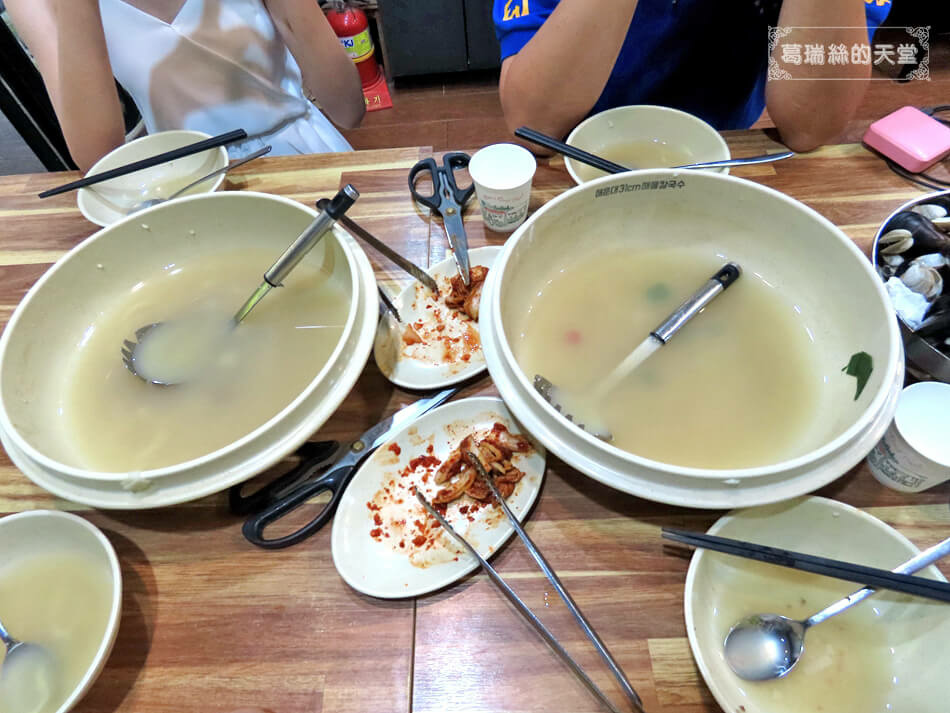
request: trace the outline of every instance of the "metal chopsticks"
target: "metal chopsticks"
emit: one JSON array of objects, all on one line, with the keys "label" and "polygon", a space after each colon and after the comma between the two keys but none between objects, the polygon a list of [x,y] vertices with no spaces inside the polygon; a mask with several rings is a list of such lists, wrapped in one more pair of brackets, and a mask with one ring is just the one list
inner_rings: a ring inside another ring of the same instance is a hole
[{"label": "metal chopsticks", "polygon": [[[474,452],[464,454],[472,463],[479,475],[488,485],[516,532],[598,652],[607,664],[634,709],[640,713],[644,713],[641,699],[631,685],[622,669],[612,656],[604,643],[582,613],[545,558],[521,526]],[[554,636],[482,556],[448,524],[445,520],[425,499],[417,490],[416,496],[430,514],[477,559],[494,583],[564,661],[587,688],[613,713],[617,713],[617,708],[559,643]]]},{"label": "metal chopsticks", "polygon": [[[343,216],[338,220],[342,225],[376,249],[438,296],[439,291],[436,281],[421,268],[404,257],[367,231],[363,227],[347,216]],[[317,203],[317,207],[322,209],[321,202],[327,199],[322,199]]]},{"label": "metal chopsticks", "polygon": [[695,547],[713,550],[736,556],[743,557],[776,565],[853,582],[877,589],[885,589],[950,603],[950,583],[890,571],[738,540],[711,535],[666,528],[661,533],[664,538]]}]

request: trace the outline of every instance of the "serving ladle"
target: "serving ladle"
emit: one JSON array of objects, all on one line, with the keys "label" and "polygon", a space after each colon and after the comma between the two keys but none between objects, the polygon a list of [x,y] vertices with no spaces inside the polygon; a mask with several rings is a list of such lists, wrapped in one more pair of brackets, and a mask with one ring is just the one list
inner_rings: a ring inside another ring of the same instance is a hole
[{"label": "serving ladle", "polygon": [[[314,220],[284,252],[264,274],[262,282],[223,328],[222,332],[229,331],[242,322],[253,309],[273,288],[281,286],[282,282],[303,258],[322,238],[333,225],[359,197],[358,191],[348,183],[320,212]],[[169,386],[180,383],[180,379],[164,377],[160,374],[149,373],[147,366],[143,366],[141,356],[142,346],[165,322],[156,322],[139,328],[135,332],[134,340],[124,340],[121,350],[121,354],[124,365],[132,374],[149,383],[162,386]]]},{"label": "serving ladle", "polygon": [[[795,666],[804,652],[804,640],[807,630],[849,609],[875,593],[876,589],[865,587],[834,603],[805,620],[795,620],[776,614],[757,614],[743,618],[731,628],[724,642],[725,660],[736,675],[746,680],[761,681],[785,677]],[[911,574],[929,565],[950,553],[950,537],[910,559],[891,571],[902,574]]]},{"label": "serving ladle", "polygon": [[0,621],[0,639],[6,647],[6,654],[0,669],[0,701],[5,702],[4,710],[13,713],[35,713],[47,702],[53,691],[52,681],[55,673],[55,661],[51,653],[45,648],[37,644],[20,641],[11,636]]},{"label": "serving ladle", "polygon": [[174,199],[196,186],[218,175],[222,174],[247,163],[268,153],[272,150],[271,146],[267,145],[243,158],[213,171],[190,183],[184,187],[176,191],[167,197],[158,197],[145,200],[135,204],[125,212],[127,216],[145,209]]}]

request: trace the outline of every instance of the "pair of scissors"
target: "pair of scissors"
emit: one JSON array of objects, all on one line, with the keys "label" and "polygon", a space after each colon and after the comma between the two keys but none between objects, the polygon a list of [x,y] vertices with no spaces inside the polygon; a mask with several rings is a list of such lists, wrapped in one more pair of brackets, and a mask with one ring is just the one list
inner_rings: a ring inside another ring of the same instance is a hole
[{"label": "pair of scissors", "polygon": [[[242,515],[252,513],[241,529],[247,541],[262,548],[278,549],[297,544],[315,533],[330,521],[346,487],[352,478],[361,462],[397,431],[453,396],[462,387],[456,386],[419,400],[401,409],[366,431],[355,440],[342,448],[335,442],[329,441],[307,444],[302,450],[303,462],[249,496],[241,495],[241,485],[234,486],[229,493],[230,508],[235,514]],[[265,536],[264,529],[302,505],[312,498],[324,492],[330,492],[330,498],[312,520],[294,532],[280,537],[269,538]]]},{"label": "pair of scissors", "polygon": [[[411,194],[415,200],[437,212],[442,216],[449,244],[461,277],[467,287],[470,283],[470,266],[468,256],[468,246],[462,215],[465,205],[474,192],[474,184],[462,189],[458,187],[455,177],[455,171],[467,167],[471,156],[461,152],[451,152],[444,155],[442,167],[432,158],[426,158],[415,164],[410,171],[408,180]],[[432,195],[421,194],[416,187],[417,177],[423,173],[428,173],[432,181],[433,189]]]}]

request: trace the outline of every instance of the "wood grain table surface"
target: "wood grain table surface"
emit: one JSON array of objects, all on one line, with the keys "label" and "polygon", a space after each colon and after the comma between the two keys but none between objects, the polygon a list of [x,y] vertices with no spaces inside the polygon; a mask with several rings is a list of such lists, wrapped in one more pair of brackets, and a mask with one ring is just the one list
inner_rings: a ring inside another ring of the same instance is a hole
[{"label": "wood grain table surface", "polygon": [[[124,577],[124,609],[117,643],[106,668],[76,713],[215,713],[253,704],[279,713],[440,711],[600,711],[599,705],[479,572],[433,595],[399,601],[380,601],[352,591],[338,576],[331,560],[329,527],[299,546],[279,551],[258,550],[245,541],[223,493],[179,506],[149,511],[101,511],[59,500],[31,483],[4,456],[0,456],[0,515],[40,507],[78,511],[104,531],[117,550]],[[690,657],[683,616],[683,587],[688,560],[660,542],[659,528],[664,525],[704,530],[723,513],[670,507],[614,492],[549,456],[544,486],[527,528],[641,693],[648,712],[697,713],[719,711]],[[263,158],[229,176],[222,189],[272,192],[309,204],[350,181],[362,192],[349,215],[418,264],[433,265],[448,252],[442,225],[408,197],[407,170],[431,149],[420,147],[329,155]],[[804,202],[841,227],[867,253],[878,225],[896,206],[922,192],[893,175],[878,158],[857,144],[834,145],[775,164],[733,169],[732,174],[766,184]],[[4,324],[30,285],[62,254],[97,229],[77,212],[74,193],[39,201],[35,194],[76,177],[70,173],[0,177],[0,319]],[[864,509],[896,527],[921,548],[937,542],[950,528],[950,482],[918,495],[903,495],[878,484],[863,464],[819,492]],[[619,705],[623,698],[618,688],[524,548],[514,539],[494,556],[494,565]],[[355,388],[315,439],[350,439],[416,396],[391,386],[370,360]],[[532,211],[572,185],[561,159],[541,159],[533,185]],[[751,155],[780,148],[760,131],[726,132],[734,156]],[[506,236],[486,231],[473,201],[465,217],[470,246],[502,245]],[[380,255],[366,248],[380,281],[393,293],[408,281]],[[464,395],[494,392],[487,376],[464,390]]]}]

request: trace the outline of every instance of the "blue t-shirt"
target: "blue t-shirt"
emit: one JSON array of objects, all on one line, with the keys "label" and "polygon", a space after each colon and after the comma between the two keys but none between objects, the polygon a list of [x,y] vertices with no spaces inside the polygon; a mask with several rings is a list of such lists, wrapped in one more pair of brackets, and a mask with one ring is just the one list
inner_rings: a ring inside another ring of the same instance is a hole
[{"label": "blue t-shirt", "polygon": [[[747,128],[759,118],[765,106],[765,87],[768,64],[768,28],[778,23],[781,0],[639,0],[622,48],[606,85],[591,113],[629,104],[653,104],[673,107],[698,116],[719,130]],[[494,20],[503,60],[521,50],[558,5],[559,0],[494,0]],[[866,0],[866,14],[870,37],[887,16],[891,0]],[[591,2],[591,12],[596,12],[596,2]]]}]

